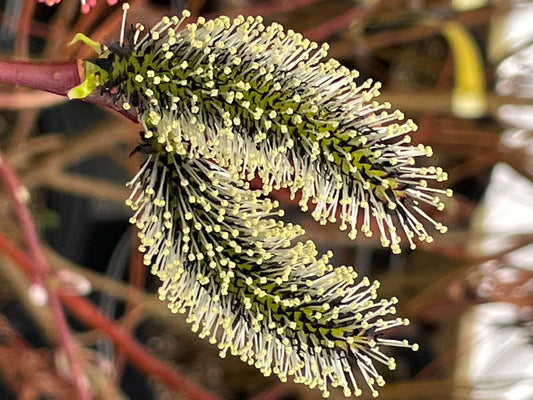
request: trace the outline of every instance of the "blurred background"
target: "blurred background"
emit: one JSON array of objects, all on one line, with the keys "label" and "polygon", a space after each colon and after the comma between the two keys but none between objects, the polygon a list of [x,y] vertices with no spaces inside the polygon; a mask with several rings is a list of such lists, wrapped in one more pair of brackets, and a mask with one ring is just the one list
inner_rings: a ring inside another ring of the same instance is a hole
[{"label": "blurred background", "polygon": [[[289,219],[302,224],[321,250],[334,250],[334,264],[353,264],[360,273],[382,281],[381,295],[399,297],[398,313],[412,321],[411,326],[397,331],[397,335],[419,343],[419,352],[397,351],[397,371],[382,371],[388,383],[380,392],[381,399],[533,399],[533,13],[533,2],[514,0],[131,0],[128,22],[152,26],[162,17],[188,8],[195,15],[263,15],[267,23],[277,21],[312,40],[330,43],[330,56],[361,72],[361,81],[370,77],[383,82],[381,101],[389,101],[420,126],[412,141],[433,146],[435,155],[430,163],[447,169],[450,180],[441,186],[453,188],[455,195],[435,217],[449,226],[448,234],[436,234],[434,242],[396,256],[380,246],[378,238],[350,240],[333,225],[319,226],[309,215],[300,213],[284,191],[276,194]],[[128,156],[138,143],[140,128],[123,117],[97,107],[29,89],[0,85],[0,149],[32,195],[31,211],[43,237],[49,262],[80,293],[86,293],[98,308],[160,358],[204,388],[226,399],[288,400],[321,398],[320,393],[265,377],[236,358],[219,359],[217,349],[191,333],[182,316],[170,314],[153,294],[158,283],[148,275],[135,250],[135,233],[129,226],[125,183],[140,164],[143,155]],[[0,399],[72,399],[64,360],[54,351],[57,338],[53,324],[28,299],[29,281],[14,262],[0,252]],[[87,46],[67,44],[78,31],[100,42],[111,42],[119,36],[121,9],[101,1],[88,15],[81,15],[79,2],[66,0],[51,8],[32,0],[0,0],[0,50],[2,59],[59,61],[92,56]],[[96,399],[164,400],[181,398],[153,377],[142,373],[97,330],[89,330],[75,318],[68,319],[83,352]],[[22,236],[4,188],[0,187],[0,233],[23,246]],[[341,393],[332,392],[331,398],[343,398]]]}]

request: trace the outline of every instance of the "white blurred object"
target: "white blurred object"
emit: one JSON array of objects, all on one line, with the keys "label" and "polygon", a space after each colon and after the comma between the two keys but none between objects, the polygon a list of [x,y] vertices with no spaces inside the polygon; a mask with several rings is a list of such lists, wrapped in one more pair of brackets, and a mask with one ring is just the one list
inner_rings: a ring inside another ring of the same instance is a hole
[{"label": "white blurred object", "polygon": [[[533,345],[528,342],[530,338],[525,330],[513,324],[520,320],[525,310],[514,304],[491,302],[474,307],[463,320],[461,332],[462,343],[468,347],[467,353],[458,363],[456,378],[458,384],[469,384],[472,388],[469,399],[474,400],[530,400],[533,396]],[[470,244],[476,250],[478,255],[489,255],[503,251],[512,244],[504,239],[515,234],[533,232],[533,184],[506,165],[498,164],[493,171],[490,183],[477,219],[477,230]],[[528,245],[505,255],[505,263],[513,267],[533,269],[533,245]],[[502,268],[491,276],[503,284],[512,280],[514,276],[511,269]],[[504,134],[502,139],[523,144],[523,137],[510,131]],[[485,289],[480,286],[481,293]],[[489,287],[489,293],[494,289]]]},{"label": "white blurred object", "polygon": [[[531,320],[531,311],[512,303],[493,303],[477,306],[463,320],[461,336],[468,349],[458,364],[456,377],[458,384],[465,383],[472,387],[469,398],[473,400],[528,400],[533,398],[533,346],[530,334],[525,328],[519,326],[523,318]],[[473,224],[473,239],[470,244],[473,250],[480,256],[495,254],[509,248],[511,244],[507,238],[533,232],[533,183],[507,165],[497,164],[494,169],[483,203]],[[533,40],[533,2],[515,2],[507,15],[499,15],[493,23],[488,49],[492,61],[501,61],[497,69],[496,91],[502,95],[533,98],[533,46],[529,45]],[[498,109],[498,117],[501,123],[509,127],[502,133],[501,145],[510,150],[517,149],[530,156],[531,163],[525,162],[524,168],[533,170],[533,107],[508,104]],[[533,270],[533,244],[506,254],[502,259],[505,267],[492,276],[504,285],[516,277],[517,268]],[[529,290],[531,284],[527,282],[521,289]]]},{"label": "white blurred object", "polygon": [[530,400],[533,393],[533,349],[522,329],[504,326],[514,322],[519,316],[516,308],[508,303],[491,303],[478,306],[473,317],[472,323],[469,378],[473,388],[469,399],[476,400]]},{"label": "white blurred object", "polygon": [[491,28],[488,45],[488,51],[489,59],[494,62],[502,60],[505,56],[529,43],[533,37],[533,24],[530,22],[533,21],[533,3],[529,2],[514,4],[507,14],[503,15],[496,15],[491,24]]},{"label": "white blurred object", "polygon": [[48,302],[48,293],[45,287],[40,284],[32,284],[28,290],[28,297],[35,306],[40,307],[45,306]]}]

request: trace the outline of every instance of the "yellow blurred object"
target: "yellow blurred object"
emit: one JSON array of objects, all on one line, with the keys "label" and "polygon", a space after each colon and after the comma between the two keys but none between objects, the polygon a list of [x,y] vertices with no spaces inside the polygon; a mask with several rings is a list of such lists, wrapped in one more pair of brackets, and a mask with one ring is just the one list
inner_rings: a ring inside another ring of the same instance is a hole
[{"label": "yellow blurred object", "polygon": [[465,11],[483,7],[487,5],[490,2],[487,0],[452,0],[451,7],[456,11]]},{"label": "yellow blurred object", "polygon": [[455,85],[452,95],[452,111],[455,116],[462,118],[478,118],[484,116],[488,110],[487,102],[485,76],[483,61],[477,45],[471,34],[461,25],[455,22],[447,22],[443,24],[442,32],[449,44],[453,54],[454,59],[455,79]]},{"label": "yellow blurred object", "polygon": [[487,56],[489,61],[496,64],[503,60],[508,55],[509,47],[505,40],[506,32],[506,26],[508,22],[506,15],[496,13],[491,19],[487,47]]}]

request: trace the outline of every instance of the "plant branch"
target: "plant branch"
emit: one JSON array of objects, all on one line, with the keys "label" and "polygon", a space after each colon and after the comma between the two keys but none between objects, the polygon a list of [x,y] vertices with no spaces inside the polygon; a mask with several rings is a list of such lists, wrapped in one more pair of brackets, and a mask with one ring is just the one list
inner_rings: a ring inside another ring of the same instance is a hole
[{"label": "plant branch", "polygon": [[56,190],[68,193],[90,197],[96,197],[102,199],[110,200],[123,205],[129,194],[127,189],[116,184],[110,183],[102,179],[95,178],[85,175],[70,173],[59,171],[50,172],[41,174],[42,180],[40,180],[39,186],[44,186]]},{"label": "plant branch", "polygon": [[60,4],[50,23],[51,30],[47,38],[47,40],[43,54],[46,59],[57,59],[63,52],[69,40],[74,36],[71,32],[71,22],[77,13],[79,5],[74,2],[67,2],[65,1]]},{"label": "plant branch", "polygon": [[[81,60],[73,60],[65,62],[41,63],[32,62],[10,61],[0,61],[0,82],[15,85],[25,86],[30,88],[44,91],[62,96],[66,96],[70,89],[80,84],[84,74]],[[135,122],[137,121],[135,110],[126,111],[118,104],[114,100],[111,96],[97,93],[93,93],[84,100],[90,103],[100,105],[106,108],[115,110]]]},{"label": "plant branch", "polygon": [[78,67],[78,62],[74,61],[51,63],[42,63],[15,61],[0,61],[0,82],[29,87],[34,89],[41,90],[60,95],[66,96],[69,90],[81,83]]},{"label": "plant branch", "polygon": [[0,93],[0,110],[22,110],[39,108],[52,107],[65,101],[66,99],[58,96],[54,94],[40,91],[17,91],[9,93]]},{"label": "plant branch", "polygon": [[[137,299],[137,305],[142,308],[143,312],[162,320],[171,321],[175,329],[190,329],[178,318],[173,318],[173,314],[169,313],[165,304],[158,299],[156,295],[151,295],[142,290],[122,282],[79,266],[63,258],[53,250],[45,247],[45,252],[50,264],[57,271],[64,270],[81,275],[88,280],[93,290],[100,292],[104,292],[116,298],[125,302],[132,298]],[[7,242],[0,231],[0,249],[7,251],[2,243]]]},{"label": "plant branch", "polygon": [[[378,49],[403,43],[421,40],[427,37],[440,34],[441,28],[439,25],[432,26],[430,25],[417,25],[399,30],[393,30],[375,34],[365,37],[361,44],[367,51],[374,51]],[[486,7],[470,11],[466,11],[457,15],[454,19],[463,26],[472,27],[489,24],[490,19],[494,17],[495,11],[494,7]]]},{"label": "plant branch", "polygon": [[[130,249],[129,278],[131,287],[138,289],[145,288],[146,278],[145,276],[146,270],[142,262],[142,254],[138,251],[139,241],[135,232],[131,230],[130,237],[131,244]],[[142,299],[143,298],[132,291],[128,297],[126,303],[125,316],[121,325],[130,332],[134,331],[144,313],[142,307],[140,307]],[[119,351],[115,360],[115,369],[117,372],[117,376],[121,375],[125,365],[127,358],[123,351]]]},{"label": "plant branch", "polygon": [[[28,294],[31,282],[28,278],[28,274],[19,267],[19,265],[7,257],[2,256],[0,267],[0,279],[8,284],[9,289],[13,294],[14,300],[24,308],[30,318],[42,334],[47,342],[53,345],[57,345],[58,339],[56,330],[53,324],[53,319],[49,309],[38,306],[33,302]],[[0,355],[0,360],[4,359]],[[4,290],[1,294],[5,295]]]},{"label": "plant branch", "polygon": [[[381,102],[390,102],[394,108],[398,108],[406,113],[418,113],[431,112],[443,114],[444,113],[451,114],[451,92],[444,90],[418,90],[416,91],[383,91],[379,98]],[[488,93],[488,101],[489,109],[492,115],[497,115],[498,108],[504,105],[533,105],[533,99],[523,97],[499,95],[495,93]]]},{"label": "plant branch", "polygon": [[70,295],[63,292],[61,298],[66,307],[79,319],[88,325],[97,328],[108,336],[112,340],[114,344],[121,348],[128,357],[140,370],[149,375],[156,377],[161,381],[176,391],[185,395],[191,399],[200,400],[217,400],[216,396],[207,392],[198,386],[169,368],[167,365],[153,356],[133,339],[95,308],[86,300],[80,297]]},{"label": "plant branch", "polygon": [[403,306],[404,313],[415,317],[420,317],[425,315],[429,315],[433,316],[438,314],[428,310],[432,304],[435,304],[436,299],[443,299],[442,295],[453,282],[458,281],[463,281],[466,273],[473,267],[491,260],[496,260],[512,252],[529,245],[533,242],[533,233],[530,232],[513,235],[505,239],[510,243],[509,247],[492,254],[476,256],[466,251],[461,257],[466,263],[462,266],[452,271],[441,278],[418,294]]},{"label": "plant branch", "polygon": [[27,243],[29,256],[32,268],[31,273],[35,288],[39,291],[44,291],[57,328],[60,347],[67,357],[72,373],[73,378],[80,400],[90,400],[91,397],[82,371],[80,355],[76,344],[71,335],[56,291],[51,286],[48,281],[51,276],[51,272],[48,266],[40,245],[36,230],[26,205],[29,199],[29,194],[27,190],[19,181],[0,153],[0,178],[6,186]]},{"label": "plant branch", "polygon": [[308,30],[304,33],[304,37],[308,38],[309,40],[316,41],[321,41],[344,28],[364,14],[364,10],[357,8],[352,8],[344,13],[333,18],[323,23]]},{"label": "plant branch", "polygon": [[[172,369],[147,351],[135,340],[93,306],[90,302],[81,297],[74,296],[66,290],[59,288],[57,293],[65,305],[79,320],[84,322],[87,326],[95,328],[107,335],[117,347],[121,348],[135,366],[148,375],[153,377],[177,392],[185,395],[194,400],[220,400],[216,396],[202,389]],[[31,273],[31,260],[27,255],[10,241],[7,237],[0,233],[0,250],[18,264],[26,273]]]},{"label": "plant branch", "polygon": [[17,25],[17,30],[15,40],[15,52],[16,56],[24,58],[28,57],[29,51],[29,42],[32,20],[33,13],[35,8],[36,2],[32,1],[28,2],[27,1],[22,3],[22,8],[19,19]]},{"label": "plant branch", "polygon": [[[257,5],[253,5],[237,10],[228,10],[224,13],[231,17],[237,16],[238,14],[247,15],[259,15],[266,17],[274,14],[277,15],[291,11],[295,9],[311,6],[316,3],[322,2],[325,0],[294,0],[290,1],[286,0],[279,0],[263,4]],[[213,18],[218,16],[218,14],[214,15],[210,15],[209,18]]]},{"label": "plant branch", "polygon": [[73,386],[51,368],[54,361],[50,350],[37,350],[28,346],[24,340],[9,323],[7,319],[0,315],[0,332],[2,340],[2,346],[0,346],[0,375],[5,383],[16,392],[18,399],[30,399],[45,398],[68,399],[75,398],[76,394]]}]

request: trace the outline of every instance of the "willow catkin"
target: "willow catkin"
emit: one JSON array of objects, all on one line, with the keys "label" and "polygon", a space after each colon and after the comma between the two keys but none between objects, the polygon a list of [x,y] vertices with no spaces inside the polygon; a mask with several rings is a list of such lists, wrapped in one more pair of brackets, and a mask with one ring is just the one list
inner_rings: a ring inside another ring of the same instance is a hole
[{"label": "willow catkin", "polygon": [[127,202],[135,214],[130,221],[137,226],[145,263],[162,282],[159,292],[160,299],[168,300],[171,311],[184,313],[194,332],[218,345],[222,358],[228,352],[255,366],[265,375],[276,374],[283,382],[293,375],[295,382],[319,388],[327,398],[330,386],[340,386],[346,396],[362,394],[361,385],[353,371],[356,367],[372,393],[377,394],[375,386],[383,386],[384,380],[372,364],[376,361],[394,369],[395,361],[380,350],[382,346],[418,347],[402,340],[388,339],[381,334],[390,328],[408,324],[408,320],[392,317],[397,299],[378,300],[376,291],[380,282],[358,277],[352,266],[333,267],[329,261],[331,253],[320,256],[312,242],[295,242],[304,232],[300,225],[286,224],[276,219],[281,213],[276,210],[277,204],[262,196],[259,191],[246,190],[235,185],[227,171],[206,160],[151,155],[131,183],[132,193]]},{"label": "willow catkin", "polygon": [[411,146],[409,133],[417,128],[411,119],[401,123],[404,117],[400,111],[388,112],[390,104],[372,101],[378,95],[380,85],[369,80],[356,85],[357,72],[348,70],[333,59],[323,62],[328,45],[320,47],[292,31],[284,32],[279,23],[264,27],[261,17],[241,17],[231,21],[225,16],[207,22],[202,18],[178,31],[183,19],[165,17],[140,39],[141,26],[132,35],[132,42],[119,51],[105,50],[95,62],[107,77],[100,87],[121,99],[125,108],[135,107],[146,126],[144,138],[155,151],[211,159],[227,169],[236,181],[246,181],[258,175],[262,180],[264,194],[287,186],[293,196],[299,192],[301,209],[307,210],[309,202],[314,203],[312,214],[320,223],[335,222],[339,213],[341,230],[347,230],[353,239],[359,230],[369,237],[377,230],[383,245],[399,253],[402,233],[411,248],[415,248],[415,240],[431,241],[432,237],[425,227],[428,223],[444,233],[447,228],[427,214],[420,205],[426,204],[443,210],[442,195],[451,195],[451,191],[430,188],[429,182],[446,180],[447,174],[438,167],[416,167],[416,157],[432,156],[432,148],[423,145]]},{"label": "willow catkin", "polygon": [[[432,153],[431,147],[410,145],[410,133],[417,128],[411,120],[403,121],[403,114],[373,100],[379,94],[379,85],[369,80],[357,85],[357,75],[334,60],[325,61],[327,45],[320,47],[292,31],[285,32],[278,23],[265,27],[260,17],[202,19],[179,30],[187,12],[181,17],[165,17],[146,33],[140,23],[118,43],[107,47],[78,36],[98,52],[99,57],[86,63],[87,81],[70,92],[71,97],[83,97],[95,88],[112,96],[127,110],[134,107],[143,126],[142,140],[150,155],[130,185],[133,191],[127,203],[135,213],[130,221],[138,227],[144,261],[161,280],[160,297],[168,300],[171,311],[185,313],[194,331],[218,345],[223,357],[228,351],[260,369],[265,375],[276,374],[283,382],[293,375],[294,381],[319,388],[326,397],[331,387],[340,386],[346,396],[362,394],[361,381],[377,396],[376,387],[385,384],[373,362],[383,363],[393,370],[396,362],[381,350],[387,346],[418,347],[401,340],[387,339],[387,329],[409,323],[406,319],[394,318],[396,298],[379,301],[376,293],[379,283],[358,277],[352,266],[332,267],[330,253],[320,256],[312,242],[296,242],[303,232],[301,226],[280,222],[276,203],[264,197],[273,190],[287,187],[292,196],[300,195],[300,206],[305,211],[311,202],[313,217],[322,223],[340,221],[340,230],[347,230],[353,239],[359,230],[369,237],[377,231],[383,245],[399,253],[403,236],[412,249],[418,241],[432,241],[426,225],[432,225],[443,233],[447,228],[423,211],[423,204],[443,209],[442,195],[451,195],[450,191],[431,188],[430,182],[446,180],[446,173],[437,167],[416,167],[415,159]],[[250,190],[247,182],[257,175],[263,181],[263,191]]]}]

